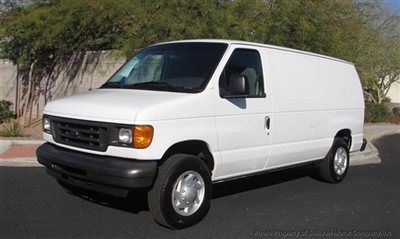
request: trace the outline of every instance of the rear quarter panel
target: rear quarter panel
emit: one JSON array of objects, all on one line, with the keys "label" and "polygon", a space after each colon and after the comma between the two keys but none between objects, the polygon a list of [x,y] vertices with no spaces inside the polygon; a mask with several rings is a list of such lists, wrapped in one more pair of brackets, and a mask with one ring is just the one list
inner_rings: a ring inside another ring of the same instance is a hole
[{"label": "rear quarter panel", "polygon": [[327,154],[337,132],[342,129],[350,129],[353,137],[352,151],[361,148],[363,133],[364,103],[360,81],[353,65],[346,63],[317,56],[273,49],[266,49],[269,67],[268,72],[271,83],[273,98],[273,111],[271,149],[271,154],[267,167],[271,168],[309,161],[323,158]]}]

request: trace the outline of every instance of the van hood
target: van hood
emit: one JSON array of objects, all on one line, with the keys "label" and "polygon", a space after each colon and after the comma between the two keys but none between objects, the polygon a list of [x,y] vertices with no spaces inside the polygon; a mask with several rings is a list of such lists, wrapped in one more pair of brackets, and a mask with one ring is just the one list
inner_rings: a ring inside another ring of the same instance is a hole
[{"label": "van hood", "polygon": [[143,109],[173,102],[180,101],[185,98],[191,97],[193,94],[171,92],[142,90],[122,89],[97,89],[91,91],[55,100],[47,104],[43,113],[55,116],[88,120],[132,124],[134,123],[138,113]]}]

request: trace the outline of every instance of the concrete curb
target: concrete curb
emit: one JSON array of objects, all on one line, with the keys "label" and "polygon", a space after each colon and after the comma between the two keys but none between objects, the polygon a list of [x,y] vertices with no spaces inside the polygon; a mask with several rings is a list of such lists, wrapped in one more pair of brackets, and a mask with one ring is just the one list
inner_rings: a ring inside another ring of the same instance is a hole
[{"label": "concrete curb", "polygon": [[350,166],[362,165],[367,164],[378,164],[382,162],[379,156],[379,153],[377,149],[373,144],[373,141],[387,135],[396,134],[400,133],[400,125],[384,124],[366,124],[364,130],[364,135],[368,142],[366,148],[363,152],[357,152],[351,153],[350,162]]},{"label": "concrete curb", "polygon": [[365,130],[364,131],[365,136],[369,142],[370,142],[379,138],[383,136],[392,134],[396,134],[400,133],[400,125],[398,124],[366,124],[364,127]]},{"label": "concrete curb", "polygon": [[[0,166],[11,167],[35,167],[42,166],[42,165],[38,163],[36,157],[31,157],[29,158],[0,158]],[[39,145],[44,143],[46,141],[42,140],[18,139],[12,139],[8,140],[0,139],[0,154],[4,153],[6,151],[13,145]]]},{"label": "concrete curb", "polygon": [[[365,150],[362,152],[357,152],[351,153],[350,162],[350,166],[353,166],[369,164],[378,164],[382,162],[379,157],[379,153],[377,149],[372,142],[377,139],[383,136],[400,133],[400,125],[382,124],[367,124],[364,128],[364,137],[367,139],[368,143]],[[37,167],[42,165],[38,163],[35,157],[30,158],[10,158],[0,159],[0,166],[15,167]],[[8,140],[0,139],[0,146],[1,153],[5,152],[7,149],[13,145],[39,145],[45,142],[44,140],[15,139]]]},{"label": "concrete curb", "polygon": [[42,140],[38,140],[24,139],[15,139],[7,140],[1,139],[0,141],[6,143],[6,144],[17,145],[39,145],[44,143],[46,141]]},{"label": "concrete curb", "polygon": [[11,141],[0,141],[0,154],[1,154],[8,150],[9,147],[11,147]]},{"label": "concrete curb", "polygon": [[0,166],[9,167],[41,167],[44,165],[39,164],[35,156],[31,158],[5,158],[1,159],[0,164]]},{"label": "concrete curb", "polygon": [[42,140],[38,140],[22,139],[0,139],[0,154],[1,154],[8,150],[8,148],[12,146],[13,145],[39,145],[44,143],[46,141]]},{"label": "concrete curb", "polygon": [[[382,162],[382,160],[380,159],[378,150],[371,144],[373,143],[369,144],[368,144],[365,151],[363,152],[357,152],[351,153],[350,158],[350,166],[354,166],[368,164],[378,164]],[[368,147],[372,148],[369,150],[367,150]]]}]

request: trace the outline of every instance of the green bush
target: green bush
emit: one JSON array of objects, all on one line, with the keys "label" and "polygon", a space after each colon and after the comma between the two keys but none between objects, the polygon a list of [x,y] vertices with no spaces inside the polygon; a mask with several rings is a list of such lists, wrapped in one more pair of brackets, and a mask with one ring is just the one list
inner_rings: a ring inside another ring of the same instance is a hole
[{"label": "green bush", "polygon": [[14,116],[13,112],[10,110],[10,106],[13,104],[10,102],[5,100],[1,100],[0,103],[0,123],[2,123],[7,120]]},{"label": "green bush", "polygon": [[366,103],[365,112],[365,121],[369,123],[373,123],[386,122],[389,120],[390,112],[387,106],[377,103]]},{"label": "green bush", "polygon": [[12,120],[5,122],[3,125],[3,129],[0,133],[1,136],[8,137],[17,137],[24,136],[23,132],[23,128],[21,126],[18,122],[14,120]]},{"label": "green bush", "polygon": [[392,110],[392,112],[390,122],[393,123],[400,124],[400,107],[394,107]]},{"label": "green bush", "polygon": [[392,110],[392,114],[397,117],[400,117],[400,107],[394,107]]}]

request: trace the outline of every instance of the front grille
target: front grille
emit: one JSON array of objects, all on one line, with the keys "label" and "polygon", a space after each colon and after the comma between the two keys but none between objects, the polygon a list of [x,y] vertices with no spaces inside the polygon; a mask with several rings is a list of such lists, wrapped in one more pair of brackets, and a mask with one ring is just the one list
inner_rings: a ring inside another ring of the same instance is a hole
[{"label": "front grille", "polygon": [[58,143],[93,150],[106,152],[108,144],[108,128],[105,124],[89,121],[59,118],[54,118],[56,119],[52,119],[53,135],[54,140]]}]

